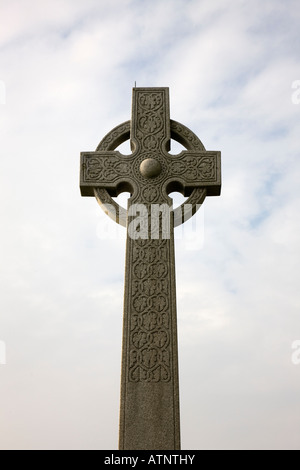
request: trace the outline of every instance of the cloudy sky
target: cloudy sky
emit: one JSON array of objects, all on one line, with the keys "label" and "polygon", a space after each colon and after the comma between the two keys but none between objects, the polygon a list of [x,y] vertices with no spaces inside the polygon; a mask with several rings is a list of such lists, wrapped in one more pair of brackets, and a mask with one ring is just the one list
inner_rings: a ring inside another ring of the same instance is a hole
[{"label": "cloudy sky", "polygon": [[132,86],[170,86],[171,117],[195,131],[207,149],[222,151],[223,188],[221,198],[207,198],[193,225],[176,235],[177,298],[179,338],[182,449],[300,449],[300,357],[291,345],[300,338],[300,297],[299,286],[300,252],[300,155],[299,132],[300,108],[299,1],[293,0],[91,0],[0,0],[0,194],[1,198],[0,341],[6,347],[6,365],[0,364],[0,449],[117,449],[125,243],[125,230],[106,218],[94,199],[79,196],[79,151],[94,150],[104,135],[116,125],[130,119]]}]

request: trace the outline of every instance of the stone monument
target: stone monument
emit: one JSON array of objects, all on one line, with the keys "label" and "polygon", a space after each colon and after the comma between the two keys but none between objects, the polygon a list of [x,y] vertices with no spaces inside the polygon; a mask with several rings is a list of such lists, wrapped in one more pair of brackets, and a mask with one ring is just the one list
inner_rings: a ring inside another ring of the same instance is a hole
[{"label": "stone monument", "polygon": [[[180,449],[179,393],[174,241],[174,228],[192,216],[207,196],[219,196],[221,188],[221,154],[217,151],[206,151],[198,137],[184,125],[169,119],[169,88],[134,88],[131,120],[119,125],[104,137],[94,152],[81,152],[80,188],[82,196],[94,196],[106,212],[119,223],[127,227],[122,359],[119,449],[166,450]],[[185,204],[173,210],[172,199],[167,195],[177,190],[188,198]],[[131,194],[127,210],[120,208],[112,198],[127,190]],[[171,138],[180,143],[187,149],[178,155],[169,154]],[[124,155],[114,149],[130,138],[132,154]]]}]

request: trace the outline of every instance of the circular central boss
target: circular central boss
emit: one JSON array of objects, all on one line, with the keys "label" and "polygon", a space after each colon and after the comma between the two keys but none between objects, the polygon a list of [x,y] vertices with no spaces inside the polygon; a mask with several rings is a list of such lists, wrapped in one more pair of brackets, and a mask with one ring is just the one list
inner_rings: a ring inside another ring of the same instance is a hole
[{"label": "circular central boss", "polygon": [[157,160],[152,158],[148,158],[144,160],[143,160],[141,164],[140,165],[140,171],[143,176],[147,178],[152,178],[158,176],[161,172],[162,168],[160,162]]}]

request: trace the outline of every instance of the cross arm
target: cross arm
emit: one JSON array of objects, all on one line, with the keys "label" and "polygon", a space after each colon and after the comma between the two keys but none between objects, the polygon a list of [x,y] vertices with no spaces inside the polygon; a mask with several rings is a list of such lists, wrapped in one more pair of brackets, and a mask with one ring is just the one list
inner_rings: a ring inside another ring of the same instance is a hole
[{"label": "cross arm", "polygon": [[94,196],[94,188],[107,189],[111,196],[117,196],[122,191],[127,191],[132,192],[132,181],[128,176],[130,173],[131,164],[130,157],[123,156],[117,151],[110,151],[106,152],[101,151],[97,152],[81,152],[80,181],[81,196]]},{"label": "cross arm", "polygon": [[195,152],[191,151],[185,151],[177,156],[170,156],[169,165],[171,177],[168,182],[168,192],[178,190],[178,185],[183,190],[185,195],[189,196],[192,190],[198,187],[206,188],[207,192],[207,196],[218,196],[221,192],[221,152],[217,151],[199,151]]}]

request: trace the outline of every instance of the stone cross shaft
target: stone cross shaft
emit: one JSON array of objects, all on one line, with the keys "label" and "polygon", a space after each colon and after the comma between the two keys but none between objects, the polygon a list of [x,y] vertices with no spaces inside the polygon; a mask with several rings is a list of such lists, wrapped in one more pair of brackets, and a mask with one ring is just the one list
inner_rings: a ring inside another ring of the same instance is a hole
[{"label": "stone cross shaft", "polygon": [[[221,186],[220,152],[206,151],[201,142],[187,127],[169,119],[169,88],[133,88],[132,119],[112,130],[100,143],[96,152],[81,152],[81,173],[80,184],[82,196],[94,196],[111,217],[115,206],[116,221],[127,226],[127,236],[123,330],[119,449],[137,449],[174,450],[180,448],[179,394],[174,242],[174,227],[185,221],[181,209],[173,211],[172,200],[167,194],[177,190],[187,197],[189,218],[206,197],[219,195]],[[112,198],[125,190],[131,194],[126,211],[121,212]],[[171,137],[181,143],[188,149],[175,156],[169,154]],[[122,155],[115,149],[130,137],[132,155]]]}]

